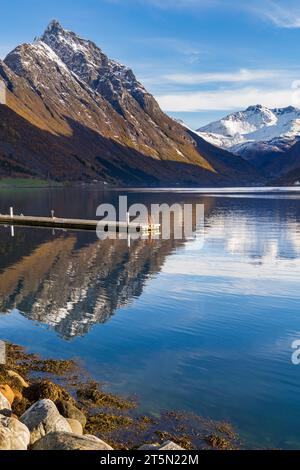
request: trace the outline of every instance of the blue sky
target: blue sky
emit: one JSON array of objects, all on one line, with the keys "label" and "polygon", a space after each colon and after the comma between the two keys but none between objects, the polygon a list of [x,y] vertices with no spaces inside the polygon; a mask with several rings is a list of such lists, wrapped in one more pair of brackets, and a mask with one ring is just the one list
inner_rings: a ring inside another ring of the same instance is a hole
[{"label": "blue sky", "polygon": [[291,105],[300,106],[300,59],[299,54],[300,32],[300,0],[292,0],[172,0],[54,0],[50,2],[11,0],[1,5],[0,53],[1,58],[18,44],[32,41],[34,37],[41,34],[51,19],[56,18],[67,28],[95,41],[108,55],[132,67],[138,77],[155,96],[164,110],[195,128],[235,110],[259,103],[268,106],[277,107]]}]

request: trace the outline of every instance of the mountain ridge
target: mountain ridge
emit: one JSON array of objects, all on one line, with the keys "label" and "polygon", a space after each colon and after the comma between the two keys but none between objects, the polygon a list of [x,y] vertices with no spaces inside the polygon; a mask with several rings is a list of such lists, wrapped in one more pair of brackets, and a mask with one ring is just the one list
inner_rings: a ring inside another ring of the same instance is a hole
[{"label": "mountain ridge", "polygon": [[249,106],[245,111],[239,111],[228,115],[218,121],[213,122],[200,128],[196,131],[199,135],[209,142],[221,148],[226,149],[250,161],[254,161],[258,166],[262,159],[256,158],[257,155],[281,153],[288,151],[300,138],[300,110],[292,106],[284,108],[275,108],[271,109],[261,105]]},{"label": "mountain ridge", "polygon": [[[43,35],[32,43],[17,46],[0,64],[0,78],[5,82],[7,89],[7,106],[0,105],[0,176],[19,174],[15,167],[25,174],[30,167],[28,174],[64,180],[85,180],[97,179],[116,184],[159,185],[163,184],[196,185],[225,185],[256,182],[259,178],[257,172],[246,162],[226,151],[217,150],[203,140],[190,134],[186,129],[163,112],[153,97],[138,81],[130,68],[110,59],[91,41],[83,39],[72,32],[64,29],[57,21],[52,21]],[[9,127],[4,120],[9,119]]]}]

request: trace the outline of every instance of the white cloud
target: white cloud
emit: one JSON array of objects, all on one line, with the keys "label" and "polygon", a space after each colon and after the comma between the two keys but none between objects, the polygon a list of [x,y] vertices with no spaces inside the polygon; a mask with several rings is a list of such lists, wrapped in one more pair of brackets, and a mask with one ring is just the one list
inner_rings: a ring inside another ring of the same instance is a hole
[{"label": "white cloud", "polygon": [[283,75],[283,71],[273,70],[253,70],[241,69],[235,72],[225,72],[203,73],[192,73],[186,74],[178,73],[165,75],[161,78],[166,81],[178,84],[194,85],[204,83],[221,82],[225,83],[226,82],[236,83],[237,82],[249,82],[265,80],[270,79],[277,79]]},{"label": "white cloud", "polygon": [[[292,105],[300,108],[300,80],[296,80],[300,76],[299,69],[287,70],[241,69],[236,71],[227,72],[194,73],[186,74],[176,73],[158,77],[158,82],[161,86],[161,91],[155,94],[162,109],[168,112],[194,112],[239,110],[255,104],[261,104],[272,108]],[[202,89],[194,90],[198,84]]]},{"label": "white cloud", "polygon": [[193,112],[226,110],[236,110],[243,109],[249,106],[257,104],[261,104],[268,107],[283,107],[291,105],[298,107],[300,106],[299,91],[292,88],[267,88],[269,89],[250,87],[235,89],[225,89],[210,91],[188,92],[161,95],[156,97],[162,109],[168,112]]}]

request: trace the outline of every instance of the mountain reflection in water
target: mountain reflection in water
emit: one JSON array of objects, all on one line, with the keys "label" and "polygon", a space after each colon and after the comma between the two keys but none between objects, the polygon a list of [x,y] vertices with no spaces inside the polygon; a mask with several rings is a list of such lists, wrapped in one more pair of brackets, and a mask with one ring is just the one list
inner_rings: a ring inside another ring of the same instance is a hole
[{"label": "mountain reflection in water", "polygon": [[[87,334],[94,324],[106,322],[121,307],[128,306],[133,299],[141,296],[146,280],[158,274],[169,255],[188,241],[162,240],[135,240],[128,248],[126,240],[97,240],[96,235],[79,232],[53,233],[48,230],[25,229],[17,227],[15,239],[10,238],[8,231],[1,233],[2,245],[0,252],[0,311],[5,314],[17,308],[26,318],[51,326],[61,336],[66,339]],[[295,269],[299,269],[300,240],[299,231],[295,230],[295,217],[278,207],[271,222],[266,211],[268,231],[261,231],[261,219],[258,224],[252,213],[246,213],[238,208],[234,211],[222,210],[224,200],[208,198],[200,201],[205,204],[206,211],[204,247],[202,238],[189,241],[189,246],[194,246],[195,254],[191,257],[185,256],[181,263],[178,257],[169,259],[166,269],[177,271],[180,264],[180,274],[190,275],[194,274],[215,277],[220,275],[250,279],[258,271],[254,266],[259,265],[259,275],[272,276],[276,268],[277,279],[282,271],[285,277],[289,272],[282,268],[283,259],[289,261],[297,259]],[[198,289],[211,289],[204,280]],[[268,206],[268,200],[261,199],[259,204]],[[256,200],[249,199],[246,204],[256,204]],[[243,263],[243,268],[239,256],[243,256]],[[275,262],[279,258],[280,266]],[[227,262],[232,257],[230,266]]]},{"label": "mountain reflection in water", "polygon": [[[109,384],[109,390],[126,395],[137,394],[144,411],[156,414],[163,409],[181,409],[220,420],[230,420],[248,445],[255,447],[299,448],[300,396],[300,369],[292,363],[292,342],[300,339],[300,288],[300,194],[204,195],[177,192],[173,194],[137,192],[128,194],[129,203],[205,203],[205,236],[183,241],[141,240],[133,241],[129,249],[126,240],[112,241],[99,241],[94,233],[35,230],[16,227],[15,237],[11,238],[9,228],[0,227],[0,320],[1,338],[20,344],[46,357],[80,359],[95,379]],[[26,214],[47,215],[52,207],[58,216],[94,218],[99,202],[117,202],[118,193],[68,189],[64,191],[0,193],[0,212],[4,213],[12,202],[17,211]]]},{"label": "mountain reflection in water", "polygon": [[[66,339],[87,334],[92,325],[106,322],[119,308],[129,304],[135,298],[142,294],[144,284],[148,278],[160,271],[166,257],[172,251],[174,241],[140,240],[133,241],[129,249],[126,240],[110,240],[82,243],[82,238],[86,239],[86,234],[73,232],[65,235],[59,235],[53,239],[45,240],[32,246],[30,254],[21,257],[5,269],[3,263],[5,256],[1,256],[0,289],[0,311],[7,313],[16,308],[27,318],[49,325]],[[27,239],[32,236],[32,230],[21,229],[13,243],[28,246]]]}]

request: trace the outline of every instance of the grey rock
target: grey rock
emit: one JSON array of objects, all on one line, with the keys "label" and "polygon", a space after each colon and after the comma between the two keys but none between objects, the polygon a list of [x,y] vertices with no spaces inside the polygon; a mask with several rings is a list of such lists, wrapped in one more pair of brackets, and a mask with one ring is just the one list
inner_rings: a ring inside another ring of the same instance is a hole
[{"label": "grey rock", "polygon": [[81,424],[83,428],[84,428],[86,424],[86,417],[76,406],[71,403],[67,401],[61,400],[60,400],[56,402],[56,404],[57,408],[63,417],[78,420]]},{"label": "grey rock", "polygon": [[0,392],[0,410],[11,410],[11,406],[9,402],[5,396]]},{"label": "grey rock", "polygon": [[88,438],[94,441],[98,442],[100,442],[98,441],[103,442],[102,440],[97,437],[93,435],[87,434],[85,434],[84,437]]},{"label": "grey rock", "polygon": [[36,442],[32,447],[32,451],[39,450],[78,450],[87,451],[110,450],[114,450],[109,445],[99,439],[93,439],[89,436],[80,436],[64,432],[53,432],[48,434]]},{"label": "grey rock", "polygon": [[167,441],[161,445],[157,444],[146,444],[140,447],[138,450],[144,451],[151,450],[165,451],[178,450],[184,450],[184,449],[173,442],[171,441]]},{"label": "grey rock", "polygon": [[19,421],[17,419],[3,416],[0,416],[0,450],[27,450],[30,440],[30,433],[27,427]]},{"label": "grey rock", "polygon": [[78,420],[69,418],[66,418],[71,428],[72,432],[73,433],[79,435],[83,435],[83,429],[81,424]]},{"label": "grey rock", "polygon": [[161,445],[158,450],[166,451],[177,450],[181,450],[183,451],[184,449],[178,445],[171,441],[167,441]]},{"label": "grey rock", "polygon": [[143,451],[153,450],[157,450],[159,449],[159,445],[155,444],[145,444],[139,448],[137,449]]},{"label": "grey rock", "polygon": [[49,433],[57,431],[60,432],[72,432],[70,425],[65,418],[61,416],[55,404],[51,400],[45,399],[37,402],[33,405],[21,416],[20,421],[27,426],[30,431],[30,443],[31,445]]}]

